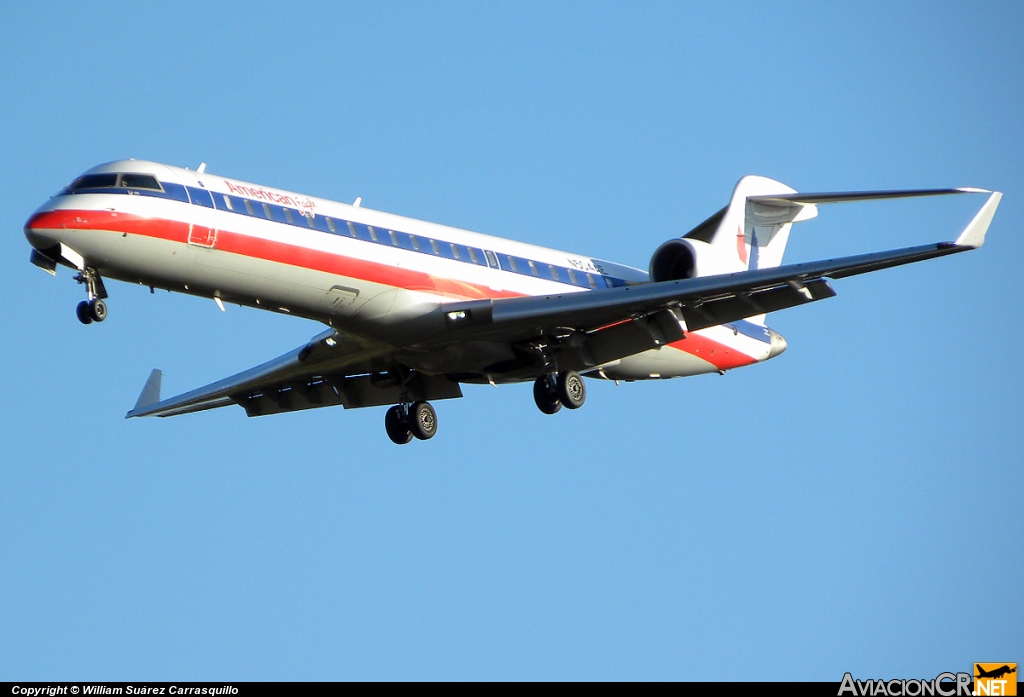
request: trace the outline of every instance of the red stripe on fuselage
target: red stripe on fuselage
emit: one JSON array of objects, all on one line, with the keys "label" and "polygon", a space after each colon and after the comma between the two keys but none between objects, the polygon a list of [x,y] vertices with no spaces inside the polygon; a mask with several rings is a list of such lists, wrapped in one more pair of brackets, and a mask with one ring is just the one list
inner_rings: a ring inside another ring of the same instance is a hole
[{"label": "red stripe on fuselage", "polygon": [[[499,291],[487,286],[435,276],[428,273],[359,259],[225,230],[218,229],[214,246],[217,250],[410,290],[433,293],[461,299],[520,297],[526,294],[510,291]],[[26,228],[36,230],[60,229],[103,230],[161,239],[186,244],[189,237],[189,223],[161,218],[148,218],[119,212],[86,210],[56,210],[36,214],[26,224]],[[700,334],[690,332],[685,338],[669,345],[707,361],[722,371],[755,363],[756,359]]]},{"label": "red stripe on fuselage", "polygon": [[684,339],[668,345],[700,358],[710,363],[720,370],[727,370],[756,363],[756,359],[726,345],[694,332],[688,332]]},{"label": "red stripe on fuselage", "polygon": [[[428,292],[461,299],[474,299],[520,297],[525,294],[506,290],[496,290],[488,286],[437,276],[421,271],[379,263],[225,230],[218,228],[214,249],[226,252],[415,291]],[[159,218],[149,218],[117,212],[86,210],[55,210],[34,215],[25,226],[34,230],[57,229],[104,230],[167,240],[182,243],[188,243],[189,223]]]}]

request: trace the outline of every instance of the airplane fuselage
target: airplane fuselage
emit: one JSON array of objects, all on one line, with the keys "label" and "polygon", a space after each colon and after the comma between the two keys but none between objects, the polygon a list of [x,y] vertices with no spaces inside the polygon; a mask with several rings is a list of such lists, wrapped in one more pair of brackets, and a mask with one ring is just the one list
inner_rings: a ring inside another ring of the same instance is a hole
[{"label": "airplane fuselage", "polygon": [[[457,301],[577,293],[649,282],[646,272],[624,265],[181,168],[146,161],[126,160],[96,166],[41,206],[24,226],[33,248],[56,260],[63,245],[99,276],[314,319],[346,333],[398,347],[425,345],[444,328],[443,305]],[[741,320],[686,333],[683,339],[602,365],[591,376],[627,380],[678,377],[726,370],[765,360],[785,349],[785,340],[758,323]],[[436,366],[436,372],[459,373],[461,381],[515,381],[536,378],[529,370],[492,375],[482,368],[487,357],[461,367],[455,356]],[[428,361],[417,369],[431,371]],[[500,363],[501,348],[493,356]]]}]

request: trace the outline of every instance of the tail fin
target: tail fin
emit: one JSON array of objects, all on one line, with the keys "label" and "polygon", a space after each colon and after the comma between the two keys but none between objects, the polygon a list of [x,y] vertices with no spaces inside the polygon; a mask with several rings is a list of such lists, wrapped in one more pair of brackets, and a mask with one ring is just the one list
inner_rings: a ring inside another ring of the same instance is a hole
[{"label": "tail fin", "polygon": [[818,213],[815,204],[770,197],[797,194],[795,190],[775,180],[760,176],[750,175],[742,178],[736,185],[729,205],[683,237],[709,243],[716,251],[715,257],[724,262],[728,272],[779,267],[782,261],[792,223],[814,218]]},{"label": "tail fin", "polygon": [[[979,193],[989,193],[984,189],[967,187],[927,189],[812,193],[800,193],[776,180],[754,175],[742,177],[735,187],[730,204],[686,234],[684,238],[702,241],[713,248],[715,274],[778,267],[782,261],[792,223],[808,220],[817,217],[817,205],[874,200]],[[984,232],[999,201],[998,194],[976,219],[978,233],[965,238],[963,243],[972,246],[980,246],[984,239]]]}]

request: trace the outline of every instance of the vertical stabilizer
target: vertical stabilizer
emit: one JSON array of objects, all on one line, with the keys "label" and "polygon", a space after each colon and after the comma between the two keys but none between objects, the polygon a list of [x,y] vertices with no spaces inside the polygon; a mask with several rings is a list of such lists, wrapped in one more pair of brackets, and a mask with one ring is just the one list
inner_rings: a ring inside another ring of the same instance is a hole
[{"label": "vertical stabilizer", "polygon": [[[782,262],[792,223],[815,218],[818,210],[814,204],[794,201],[782,198],[765,200],[766,197],[796,194],[795,190],[773,179],[749,174],[738,181],[728,206],[683,237],[706,243],[713,249],[714,273],[725,273],[778,267]],[[753,196],[762,200],[749,200]]]},{"label": "vertical stabilizer", "polygon": [[729,205],[711,241],[712,246],[717,248],[724,258],[732,258],[736,271],[774,268],[781,265],[792,223],[810,219],[817,215],[817,206],[781,200],[769,202],[747,200],[748,198],[787,194],[796,194],[795,190],[775,180],[760,176],[750,175],[742,178],[735,188]]}]

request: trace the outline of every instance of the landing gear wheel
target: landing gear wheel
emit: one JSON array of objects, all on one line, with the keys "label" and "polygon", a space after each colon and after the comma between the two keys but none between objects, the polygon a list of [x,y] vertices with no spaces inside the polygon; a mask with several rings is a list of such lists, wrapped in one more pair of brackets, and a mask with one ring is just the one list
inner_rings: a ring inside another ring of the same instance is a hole
[{"label": "landing gear wheel", "polygon": [[577,409],[583,405],[586,399],[586,387],[583,377],[574,371],[564,371],[558,374],[557,392],[558,397],[565,406],[570,409]]},{"label": "landing gear wheel", "polygon": [[106,319],[108,312],[106,305],[102,299],[97,298],[88,303],[91,319],[96,322],[101,322]]},{"label": "landing gear wheel", "polygon": [[405,416],[402,412],[401,407],[396,405],[388,409],[385,416],[385,428],[390,439],[397,444],[407,444],[412,440],[413,436]]},{"label": "landing gear wheel", "polygon": [[549,376],[545,375],[537,379],[534,384],[533,392],[535,401],[540,411],[546,414],[553,414],[559,411],[563,403],[559,400],[555,386]]},{"label": "landing gear wheel", "polygon": [[90,307],[88,301],[81,301],[76,308],[76,314],[78,319],[81,323],[86,325],[91,323],[93,320]]},{"label": "landing gear wheel", "polygon": [[413,404],[409,411],[409,428],[413,436],[421,440],[427,440],[431,438],[436,434],[438,426],[436,412],[428,402],[422,401]]}]

